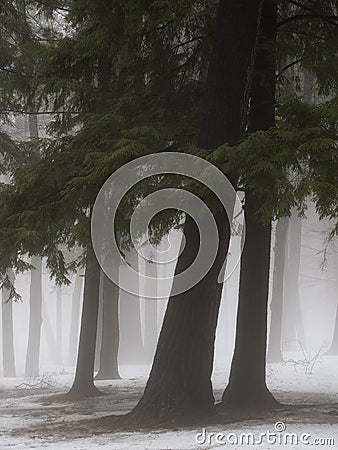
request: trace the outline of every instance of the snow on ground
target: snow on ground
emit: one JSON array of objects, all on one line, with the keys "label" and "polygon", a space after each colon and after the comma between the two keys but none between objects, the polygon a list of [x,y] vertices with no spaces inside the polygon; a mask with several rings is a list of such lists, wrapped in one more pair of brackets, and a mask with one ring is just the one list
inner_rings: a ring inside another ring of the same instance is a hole
[{"label": "snow on ground", "polygon": [[[305,374],[305,367],[300,364],[283,364],[268,365],[268,384],[278,400],[288,404],[303,405],[294,411],[287,409],[260,418],[227,424],[193,428],[130,432],[119,432],[109,433],[94,426],[87,420],[114,414],[122,414],[129,411],[134,406],[141,395],[146,381],[146,369],[135,373],[134,378],[108,382],[97,382],[97,386],[107,394],[103,397],[84,399],[77,401],[60,401],[57,395],[66,392],[72,381],[72,374],[46,374],[37,380],[9,379],[0,379],[0,449],[86,449],[98,449],[103,448],[121,450],[154,449],[158,450],[167,449],[175,450],[227,448],[240,449],[277,449],[338,448],[338,357],[327,356],[316,362],[312,370]],[[285,433],[297,433],[292,439],[305,439],[296,445],[295,441],[280,445],[264,437],[261,443],[257,441],[260,433],[275,432],[275,425],[278,421],[279,430],[285,431],[277,434],[278,439],[285,439]],[[224,372],[216,371],[213,376],[216,400],[220,399],[227,377]],[[288,359],[297,361],[296,355],[289,355]],[[336,443],[328,442],[327,439],[334,439]],[[301,436],[308,432],[308,437]],[[246,439],[256,439],[254,442]],[[322,439],[317,444],[316,439]]]}]

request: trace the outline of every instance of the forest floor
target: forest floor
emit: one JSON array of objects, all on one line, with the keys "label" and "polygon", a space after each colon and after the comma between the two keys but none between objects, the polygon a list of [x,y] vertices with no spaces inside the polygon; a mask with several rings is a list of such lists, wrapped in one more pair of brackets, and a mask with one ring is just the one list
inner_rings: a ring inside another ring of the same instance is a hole
[{"label": "forest floor", "polygon": [[[268,384],[275,397],[281,402],[292,406],[267,414],[260,414],[242,421],[235,419],[217,424],[186,427],[169,427],[152,430],[124,431],[109,432],[106,426],[100,426],[100,418],[113,414],[124,414],[132,409],[142,394],[146,379],[145,369],[139,368],[136,377],[111,382],[97,382],[96,384],[106,395],[96,398],[90,398],[74,401],[62,399],[61,394],[66,392],[72,381],[72,374],[51,372],[33,380],[0,378],[0,449],[96,449],[103,448],[121,450],[154,449],[158,450],[167,449],[171,450],[228,448],[239,449],[281,449],[338,448],[338,357],[324,356],[312,365],[301,363],[295,356],[289,363],[268,365]],[[214,391],[216,400],[220,400],[227,378],[227,373],[216,370],[213,376]],[[263,436],[261,443],[259,437],[260,433],[275,432],[279,431],[276,438]],[[278,439],[286,439],[286,433],[295,433],[295,437],[284,443]],[[248,437],[240,437],[242,432],[256,441],[247,441]],[[307,438],[303,437],[304,432],[308,434]],[[128,367],[122,373],[128,373]]]}]

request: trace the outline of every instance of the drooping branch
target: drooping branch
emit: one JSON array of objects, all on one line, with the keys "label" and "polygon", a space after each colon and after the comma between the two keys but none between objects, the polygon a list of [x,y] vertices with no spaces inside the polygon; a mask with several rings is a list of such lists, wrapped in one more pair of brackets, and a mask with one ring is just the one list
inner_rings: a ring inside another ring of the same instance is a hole
[{"label": "drooping branch", "polygon": [[291,62],[284,67],[276,76],[277,76],[277,79],[279,77],[286,71],[290,68],[299,63],[302,61],[302,58],[300,58],[296,60]]}]

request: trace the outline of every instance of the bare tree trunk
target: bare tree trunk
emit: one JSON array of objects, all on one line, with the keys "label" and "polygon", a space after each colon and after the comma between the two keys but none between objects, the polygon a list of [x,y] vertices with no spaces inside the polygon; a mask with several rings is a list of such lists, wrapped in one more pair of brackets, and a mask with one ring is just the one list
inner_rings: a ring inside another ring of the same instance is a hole
[{"label": "bare tree trunk", "polygon": [[57,286],[56,289],[56,341],[57,357],[56,359],[58,364],[62,364],[62,295],[61,286]]},{"label": "bare tree trunk", "polygon": [[50,354],[56,363],[57,363],[56,356],[57,358],[57,348],[56,341],[52,327],[47,307],[46,308],[44,296],[42,299],[42,331],[44,331],[48,346]]},{"label": "bare tree trunk", "polygon": [[75,377],[73,384],[68,394],[69,397],[80,397],[101,395],[101,392],[95,387],[93,379],[94,371],[95,347],[96,341],[99,295],[100,273],[100,267],[98,263],[91,244],[89,244],[87,250],[85,277],[81,326],[77,362]]},{"label": "bare tree trunk", "polygon": [[[14,344],[13,321],[13,305],[12,300],[9,300],[10,293],[8,289],[4,288],[2,294],[2,339],[3,361],[3,377],[16,377],[15,360]],[[13,285],[14,283],[15,277],[14,273],[12,269],[8,269],[7,274]]]},{"label": "bare tree trunk", "polygon": [[298,349],[300,344],[302,348],[306,347],[305,335],[300,301],[299,286],[299,274],[301,251],[301,243],[302,221],[297,212],[294,210],[289,220],[289,245],[288,258],[286,267],[284,305],[285,311],[284,330],[283,334],[286,348],[293,349]]},{"label": "bare tree trunk", "polygon": [[[95,378],[99,380],[115,380],[121,378],[119,373],[118,366],[119,334],[119,321],[118,312],[119,288],[102,272],[103,289],[102,296],[103,309],[102,328],[102,342],[100,354],[100,363],[99,370]],[[117,264],[115,270],[119,273],[119,267]]]},{"label": "bare tree trunk", "polygon": [[[158,300],[153,298],[147,298],[148,291],[154,292],[154,289],[149,289],[150,287],[147,283],[157,283],[156,281],[152,282],[146,281],[145,288],[145,320],[144,324],[145,328],[144,335],[144,345],[147,361],[152,362],[154,355],[158,336],[157,321],[157,312]],[[154,263],[146,263],[145,268],[146,268],[145,273],[148,277],[157,278],[157,265]],[[157,292],[157,285],[156,290]]]},{"label": "bare tree trunk", "polygon": [[[141,323],[140,296],[131,294],[122,290],[121,289],[119,307],[120,325],[121,332],[120,337],[120,345],[119,360],[122,365],[127,365],[144,364],[145,359],[142,336]],[[131,266],[138,272],[138,253],[134,250],[130,250],[127,255],[127,259]],[[123,268],[122,266],[120,276],[124,276],[123,272]],[[137,291],[139,288],[139,284],[136,288]]]},{"label": "bare tree trunk", "polygon": [[75,364],[77,348],[78,346],[78,338],[80,318],[81,295],[82,291],[83,281],[83,277],[77,273],[75,277],[74,290],[73,288],[72,302],[71,319],[69,339],[69,351],[68,360],[69,364]]},{"label": "bare tree trunk", "polygon": [[100,368],[100,356],[102,344],[103,322],[103,271],[101,270],[100,274],[99,297],[98,315],[97,326],[96,345],[95,349],[94,372],[98,372]]},{"label": "bare tree trunk", "polygon": [[41,336],[42,314],[42,261],[40,257],[33,256],[30,263],[36,268],[31,271],[30,297],[29,306],[30,310],[29,317],[29,331],[25,370],[25,377],[34,377],[39,375],[39,362],[40,352]]},{"label": "bare tree trunk", "polygon": [[[338,304],[337,306],[335,320],[334,331],[332,341],[330,348],[326,354],[329,355],[338,355]],[[337,292],[338,290],[338,254],[335,254],[334,261],[335,273],[336,279],[335,277]]]},{"label": "bare tree trunk", "polygon": [[287,244],[287,237],[289,218],[281,218],[277,223],[276,230],[276,234],[274,250],[275,254],[274,260],[273,277],[272,295],[270,307],[271,312],[270,333],[268,347],[268,352],[267,359],[269,363],[279,363],[283,361],[282,348],[282,327],[283,309],[284,287],[284,274],[286,254]]}]

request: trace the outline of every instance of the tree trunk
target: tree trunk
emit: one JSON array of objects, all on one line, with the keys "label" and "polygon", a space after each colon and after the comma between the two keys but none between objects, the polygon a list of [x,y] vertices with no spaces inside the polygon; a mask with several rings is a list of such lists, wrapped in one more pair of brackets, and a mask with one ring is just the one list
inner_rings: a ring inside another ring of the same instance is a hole
[{"label": "tree trunk", "polygon": [[83,277],[77,273],[75,277],[74,290],[73,289],[72,302],[71,319],[69,339],[69,351],[68,360],[69,364],[74,364],[76,359],[76,353],[78,345],[78,338],[80,315],[81,293],[82,293]]},{"label": "tree trunk", "polygon": [[[119,287],[117,286],[102,272],[103,288],[102,297],[103,303],[102,338],[102,342],[100,354],[100,367],[95,379],[102,380],[115,380],[121,378],[119,373],[118,366],[119,333],[118,301],[119,299]],[[119,266],[116,266],[116,271],[119,271]]]},{"label": "tree trunk", "polygon": [[301,307],[299,289],[299,273],[301,253],[302,218],[294,210],[289,220],[289,230],[288,259],[286,267],[284,306],[284,334],[285,347],[297,349],[306,347],[305,336]]},{"label": "tree trunk", "polygon": [[58,364],[62,364],[62,295],[61,286],[57,286],[56,289],[56,342],[57,356],[56,360]]},{"label": "tree trunk", "polygon": [[42,314],[42,261],[40,257],[32,256],[31,263],[35,269],[32,269],[31,274],[29,313],[29,331],[25,370],[25,377],[34,377],[39,375],[39,362],[40,352],[41,336]]},{"label": "tree trunk", "polygon": [[267,358],[269,363],[279,363],[283,362],[282,347],[282,325],[283,309],[284,287],[284,273],[287,244],[287,237],[289,218],[282,218],[278,220],[276,228],[276,236],[274,249],[275,255],[274,259],[273,278],[272,295],[270,307],[271,312],[270,331],[268,349],[268,354]]},{"label": "tree trunk", "polygon": [[[121,290],[120,295],[119,309],[120,325],[121,334],[120,335],[120,345],[119,360],[121,365],[127,365],[144,364],[145,359],[142,336],[141,323],[140,297]],[[138,272],[138,253],[134,250],[132,250],[127,253],[126,258],[129,264]],[[124,277],[123,266],[121,268],[120,276]],[[137,291],[139,288],[139,284],[136,288]]]},{"label": "tree trunk", "polygon": [[[326,354],[329,355],[338,355],[338,305],[337,305],[334,330],[332,342],[330,348]],[[337,252],[334,256],[334,263],[335,271],[336,279],[335,277],[336,283],[336,287],[338,291],[338,256]]]},{"label": "tree trunk", "polygon": [[91,244],[88,244],[87,251],[85,277],[82,314],[80,335],[78,353],[77,364],[74,382],[68,394],[71,397],[80,397],[101,395],[100,391],[95,387],[93,379],[94,371],[95,347],[96,341],[98,310],[100,275],[100,267],[98,263]]},{"label": "tree trunk", "polygon": [[50,354],[52,357],[55,363],[57,363],[56,357],[57,355],[57,349],[56,342],[49,315],[48,310],[46,306],[44,296],[42,299],[42,331],[44,332],[48,346]]},{"label": "tree trunk", "polygon": [[[148,362],[152,362],[154,355],[158,336],[157,319],[157,313],[158,300],[153,298],[147,298],[148,291],[153,292],[155,291],[149,288],[148,283],[156,283],[156,281],[146,281],[145,288],[145,301],[144,340],[144,345],[146,358]],[[145,262],[145,274],[150,277],[157,278],[157,267],[156,263],[149,263]]]},{"label": "tree trunk", "polygon": [[[228,386],[223,393],[222,404],[227,407],[251,409],[256,409],[273,406],[277,404],[266,385],[266,349],[270,259],[271,235],[271,223],[264,224],[257,217],[256,212],[264,199],[259,197],[251,190],[246,190],[245,199],[245,207],[246,239],[241,260],[241,264],[235,350],[232,362]],[[264,0],[261,23],[261,38],[256,60],[252,87],[250,121],[250,132],[271,129],[275,124],[275,91],[276,87],[275,64],[275,51],[277,8],[274,0]]]},{"label": "tree trunk", "polygon": [[334,332],[332,341],[331,346],[329,350],[326,354],[329,355],[338,355],[338,306],[337,309],[335,323]]},{"label": "tree trunk", "polygon": [[98,372],[100,368],[100,357],[102,344],[103,322],[103,274],[104,276],[102,269],[101,270],[100,276],[99,293],[99,304],[98,308],[97,331],[96,340],[95,353],[94,368],[94,372]]},{"label": "tree trunk", "polygon": [[[215,334],[222,287],[217,281],[227,253],[230,235],[227,215],[223,211],[215,215],[219,236],[219,247],[213,266],[205,277],[195,286],[183,294],[170,297],[158,343],[150,376],[142,398],[131,414],[134,419],[145,420],[145,416],[157,420],[186,413],[191,416],[191,411],[201,411],[211,408],[214,402],[210,377],[212,372]],[[233,146],[238,142],[245,128],[247,107],[256,48],[259,22],[262,2],[252,0],[232,1],[220,0],[217,11],[215,34],[206,83],[205,100],[199,138],[198,146],[211,151],[226,142]],[[195,223],[188,215],[184,227],[186,245],[179,257],[175,273],[177,274],[189,267],[196,255],[199,247],[199,232]]]},{"label": "tree trunk", "polygon": [[[2,294],[2,339],[3,361],[3,377],[16,377],[15,360],[14,344],[13,321],[13,302],[9,298],[10,293],[8,289],[4,288]],[[15,278],[14,273],[12,269],[8,269],[7,274],[13,285]]]}]

